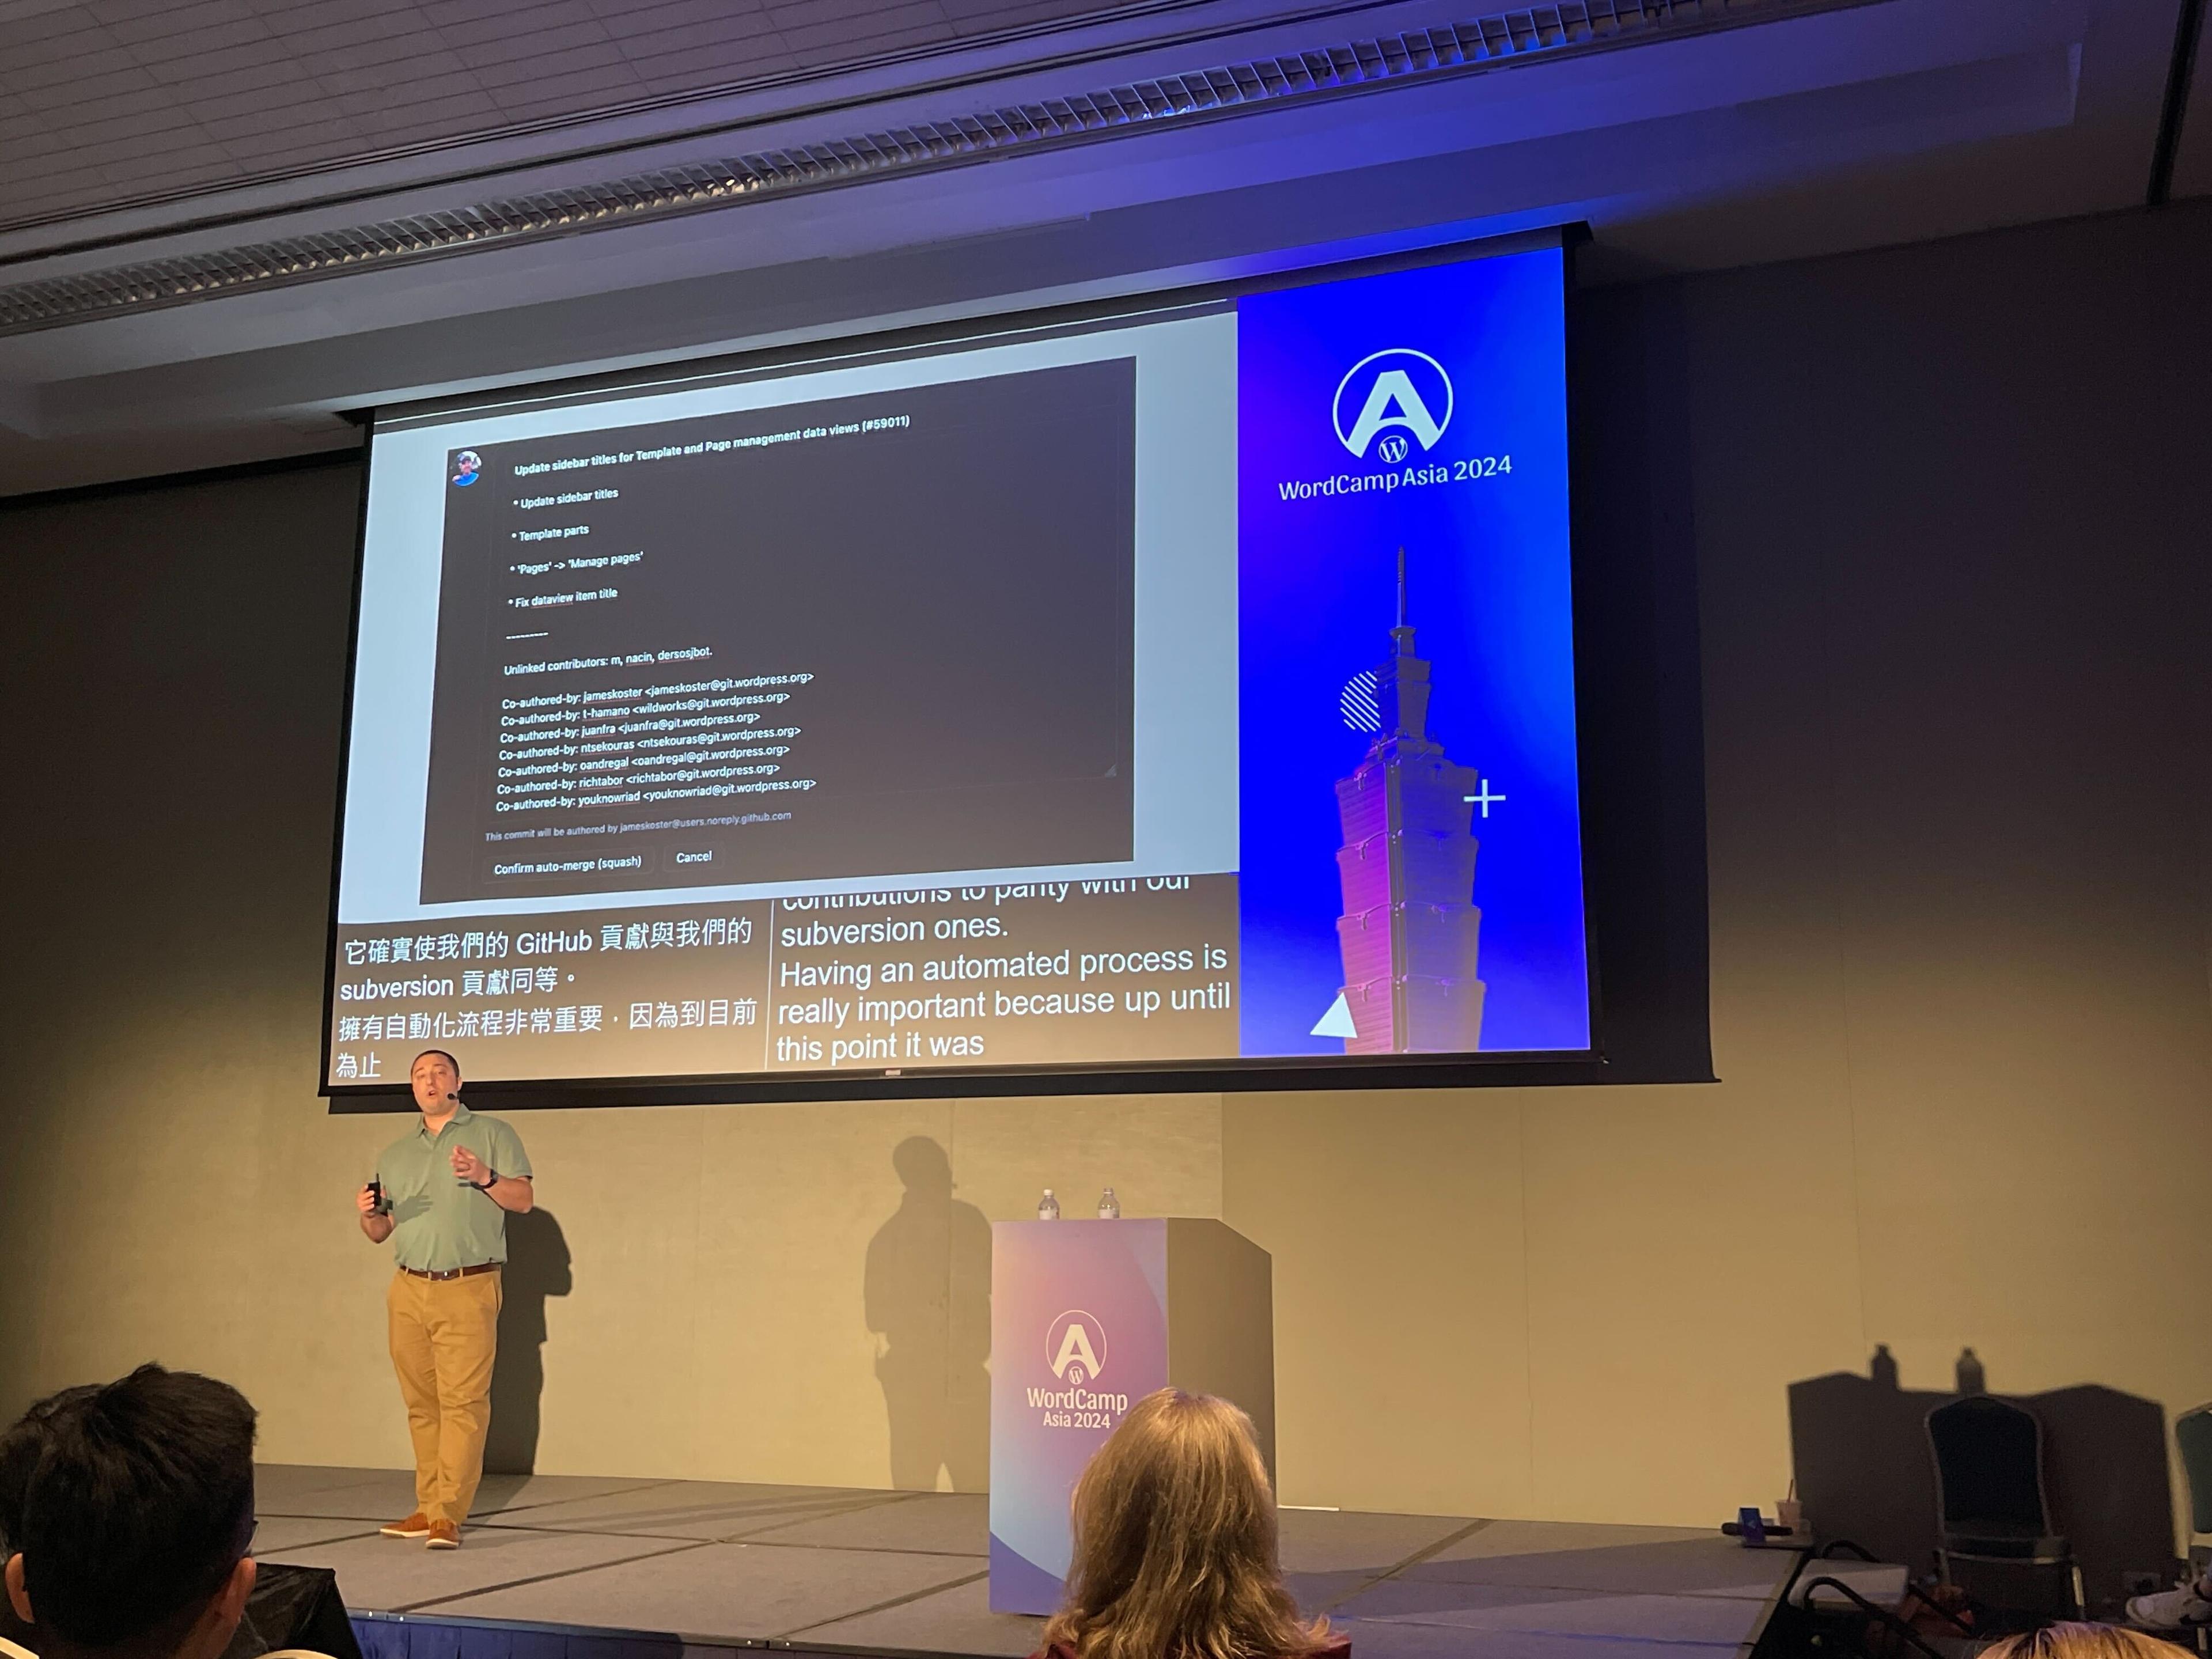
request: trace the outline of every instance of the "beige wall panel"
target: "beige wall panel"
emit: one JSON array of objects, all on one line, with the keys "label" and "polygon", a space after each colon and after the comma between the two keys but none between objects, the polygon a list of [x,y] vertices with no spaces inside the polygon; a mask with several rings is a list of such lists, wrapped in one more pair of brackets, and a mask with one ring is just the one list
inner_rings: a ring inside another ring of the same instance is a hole
[{"label": "beige wall panel", "polygon": [[[900,1211],[905,1189],[892,1158],[900,1144],[915,1137],[941,1146],[951,1138],[951,1107],[944,1102],[915,1102],[712,1109],[705,1113],[700,1174],[699,1299],[688,1311],[695,1323],[698,1401],[689,1443],[692,1470],[707,1478],[879,1487],[890,1485],[886,1397],[876,1372],[876,1342],[868,1327],[866,1289],[871,1239]],[[928,1286],[943,1275],[927,1245],[907,1255],[908,1283]],[[913,1334],[922,1342],[943,1316],[933,1307]]]},{"label": "beige wall panel", "polygon": [[1524,1096],[1535,1513],[1549,1518],[1695,1525],[1784,1492],[1790,1468],[1785,1382],[1856,1363],[1860,1352],[1848,1146],[1838,1117],[1794,1090],[1733,1082],[1722,1085]]},{"label": "beige wall panel", "polygon": [[[512,1113],[510,1117],[531,1158],[541,1210],[509,1222],[509,1260],[501,1333],[502,1371],[527,1377],[526,1339],[543,1329],[543,1389],[537,1468],[597,1474],[679,1476],[695,1474],[698,1449],[690,1445],[699,1379],[697,1328],[713,1302],[701,1282],[702,1152],[710,1112],[701,1108]],[[504,1389],[495,1396],[495,1417],[526,1402]],[[508,1449],[514,1443],[503,1434],[494,1443]]]},{"label": "beige wall panel", "polygon": [[[235,1340],[252,1363],[216,1372],[234,1380],[261,1408],[262,1455],[271,1461],[404,1468],[410,1461],[405,1426],[388,1355],[385,1293],[392,1272],[389,1248],[373,1245],[360,1233],[354,1209],[355,1194],[374,1169],[380,1152],[414,1121],[404,1115],[328,1117],[302,1087],[265,1102],[259,1115],[287,1169],[300,1171],[298,1183],[272,1173],[251,1201],[266,1207],[271,1233],[283,1241],[284,1273],[270,1273],[264,1249],[254,1249],[246,1271],[259,1310]],[[317,1058],[311,1043],[301,1045],[298,1062],[311,1079]],[[307,1006],[313,1011],[320,994],[312,991]]]},{"label": "beige wall panel", "polygon": [[1278,1455],[1284,1501],[1368,1510],[1516,1516],[1534,1514],[1521,1107],[1514,1091],[1231,1096],[1224,1105],[1225,1220],[1272,1253],[1275,1264]]},{"label": "beige wall panel", "polygon": [[[332,1462],[386,1462],[404,1456],[405,1442],[385,1346],[383,1300],[389,1257],[360,1237],[352,1198],[395,1126],[386,1117],[328,1118],[302,1080],[313,1078],[313,1044],[280,1025],[314,1020],[319,991],[266,999],[276,1018],[263,1018],[249,999],[229,1000],[222,1023],[156,1008],[91,1054],[52,1133],[53,1167],[87,1172],[33,1197],[43,1223],[30,1279],[37,1292],[35,1363],[23,1393],[116,1374],[148,1358],[224,1375],[263,1406],[264,1449],[273,1457],[317,1450]],[[282,1402],[314,1402],[311,1423]]]},{"label": "beige wall panel", "polygon": [[[1868,1021],[1885,1039],[1855,1047],[1854,1072],[1863,1082],[1857,1116],[1863,1156],[1869,1316],[1879,1334],[1917,1334],[1975,1306],[1985,1345],[2070,1327],[2087,1332],[2161,1325],[2156,1287],[2207,1264],[2191,1193],[2202,1183],[2185,1148],[2207,1132],[2205,1097],[2212,1081],[2199,1012],[2172,1009],[2162,1029],[2127,1036],[2159,995],[2155,986],[2117,987],[2089,969],[2049,972],[2043,996],[2025,995],[2018,967],[2035,942],[1997,938],[1990,969],[1918,975],[1917,998],[1904,984],[1867,992]],[[2184,955],[2172,963],[2172,978],[2185,980],[2194,964]],[[1958,1052],[1966,1040],[1989,1051],[1972,1058]]]},{"label": "beige wall panel", "polygon": [[992,1220],[1033,1219],[1043,1188],[1053,1187],[1066,1218],[1092,1218],[1103,1187],[1113,1185],[1125,1217],[1221,1217],[1224,1164],[1221,1096],[1137,1096],[963,1098],[956,1103],[951,1151],[958,1193]]}]

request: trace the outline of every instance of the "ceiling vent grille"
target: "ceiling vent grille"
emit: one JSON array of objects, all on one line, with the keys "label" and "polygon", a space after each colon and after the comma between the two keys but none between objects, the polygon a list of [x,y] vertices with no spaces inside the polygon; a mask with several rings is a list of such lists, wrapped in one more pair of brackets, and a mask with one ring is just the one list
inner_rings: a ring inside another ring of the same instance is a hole
[{"label": "ceiling vent grille", "polygon": [[1560,53],[1827,8],[1818,0],[1575,0],[1571,3],[1493,14],[1437,27],[1360,40],[841,139],[659,169],[601,183],[505,198],[473,206],[0,287],[0,334],[21,333],[467,252],[714,209],[732,203],[1128,131],[1146,125],[1275,106],[1381,84],[1425,79]]}]

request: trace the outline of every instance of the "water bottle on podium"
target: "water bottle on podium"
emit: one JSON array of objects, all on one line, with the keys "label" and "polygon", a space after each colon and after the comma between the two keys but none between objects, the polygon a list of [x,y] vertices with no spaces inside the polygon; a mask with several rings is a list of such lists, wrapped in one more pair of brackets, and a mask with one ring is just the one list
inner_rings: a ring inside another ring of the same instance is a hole
[{"label": "water bottle on podium", "polygon": [[1118,1219],[1121,1216],[1121,1209],[1113,1188],[1109,1186],[1104,1188],[1097,1207],[1097,1218],[1103,1220]]},{"label": "water bottle on podium", "polygon": [[1060,1218],[1060,1208],[1052,1188],[1046,1188],[1037,1207],[1037,1218],[1041,1221],[1055,1221]]}]

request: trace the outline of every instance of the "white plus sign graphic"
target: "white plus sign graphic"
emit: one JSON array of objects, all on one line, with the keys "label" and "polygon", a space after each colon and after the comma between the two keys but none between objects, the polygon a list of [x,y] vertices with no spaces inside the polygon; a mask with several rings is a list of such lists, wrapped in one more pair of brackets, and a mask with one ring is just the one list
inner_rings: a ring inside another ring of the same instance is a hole
[{"label": "white plus sign graphic", "polygon": [[1463,796],[1466,802],[1480,805],[1482,817],[1486,820],[1490,814],[1490,806],[1494,803],[1503,803],[1507,798],[1504,794],[1492,793],[1492,781],[1486,778],[1479,780],[1480,793]]}]

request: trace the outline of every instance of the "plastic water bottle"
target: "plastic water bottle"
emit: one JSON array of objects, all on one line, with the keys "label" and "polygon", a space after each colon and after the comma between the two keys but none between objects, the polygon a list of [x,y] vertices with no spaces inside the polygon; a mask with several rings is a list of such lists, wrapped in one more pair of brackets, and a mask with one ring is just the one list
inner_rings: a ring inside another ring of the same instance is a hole
[{"label": "plastic water bottle", "polygon": [[1104,1188],[1097,1207],[1097,1218],[1103,1220],[1118,1219],[1121,1216],[1121,1210],[1114,1189],[1109,1186]]},{"label": "plastic water bottle", "polygon": [[1052,1188],[1046,1188],[1037,1207],[1037,1218],[1042,1221],[1055,1221],[1060,1218],[1060,1207]]}]

